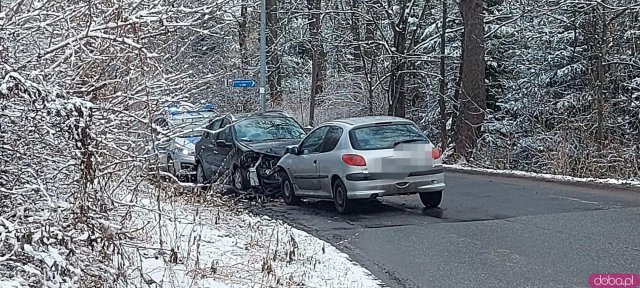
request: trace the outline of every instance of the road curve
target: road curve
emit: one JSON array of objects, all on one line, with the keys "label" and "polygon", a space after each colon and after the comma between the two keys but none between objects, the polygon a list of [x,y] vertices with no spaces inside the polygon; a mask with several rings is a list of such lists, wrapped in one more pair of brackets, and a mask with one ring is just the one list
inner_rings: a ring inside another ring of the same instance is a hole
[{"label": "road curve", "polygon": [[425,210],[417,196],[390,197],[359,204],[352,214],[344,216],[336,214],[332,202],[309,200],[297,207],[290,207],[279,201],[270,203],[256,211],[282,220],[330,242],[367,268],[391,287],[588,287],[588,276],[593,273],[640,273],[640,193],[615,189],[582,187],[531,180],[482,175],[475,175],[446,171],[447,186],[440,209]]}]

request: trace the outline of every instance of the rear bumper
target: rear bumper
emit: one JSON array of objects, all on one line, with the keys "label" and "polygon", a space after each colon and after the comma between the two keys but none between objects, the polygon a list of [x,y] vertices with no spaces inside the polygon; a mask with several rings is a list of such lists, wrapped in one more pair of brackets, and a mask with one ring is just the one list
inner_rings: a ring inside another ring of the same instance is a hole
[{"label": "rear bumper", "polygon": [[390,179],[376,179],[376,177],[370,177],[374,180],[367,180],[354,174],[347,175],[345,183],[348,193],[348,199],[367,199],[386,196],[408,194],[422,193],[442,191],[446,188],[444,177],[444,173],[440,170],[433,174],[427,173],[421,173],[428,175],[411,176],[402,178],[398,177],[393,177]]}]

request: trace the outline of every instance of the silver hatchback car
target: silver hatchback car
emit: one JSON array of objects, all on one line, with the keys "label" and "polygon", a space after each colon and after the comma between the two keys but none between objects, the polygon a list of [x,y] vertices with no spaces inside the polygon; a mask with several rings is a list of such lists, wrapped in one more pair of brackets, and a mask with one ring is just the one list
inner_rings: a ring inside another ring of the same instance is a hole
[{"label": "silver hatchback car", "polygon": [[384,116],[370,116],[338,120],[321,124],[310,132],[299,145],[287,147],[286,153],[277,164],[281,174],[282,194],[286,204],[295,205],[302,197],[333,199],[338,213],[347,213],[353,199],[373,199],[384,196],[418,194],[423,204],[428,208],[439,207],[442,197],[442,192],[445,188],[444,171],[439,151],[412,121],[403,118]]}]

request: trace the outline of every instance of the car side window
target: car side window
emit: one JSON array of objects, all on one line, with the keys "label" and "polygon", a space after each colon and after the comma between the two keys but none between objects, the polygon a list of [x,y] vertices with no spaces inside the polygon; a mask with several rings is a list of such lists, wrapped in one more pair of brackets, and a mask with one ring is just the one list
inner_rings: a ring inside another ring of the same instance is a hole
[{"label": "car side window", "polygon": [[324,126],[310,133],[307,137],[303,142],[301,146],[302,153],[305,154],[319,153],[321,150],[321,145],[323,142],[325,134],[329,130],[329,126]]},{"label": "car side window", "polygon": [[343,134],[343,129],[337,126],[330,126],[330,127],[325,136],[324,139],[320,153],[324,153],[329,152],[334,150]]},{"label": "car side window", "polygon": [[225,128],[226,132],[225,138],[222,138],[228,143],[232,143],[233,141],[232,127],[230,126],[229,125],[226,129]]},{"label": "car side window", "polygon": [[[219,119],[214,121],[208,126],[205,128],[208,130],[214,131],[219,129],[222,122],[222,119]],[[206,131],[204,137],[207,139],[211,140],[215,138],[213,133]]]},{"label": "car side window", "polygon": [[231,130],[231,126],[229,126],[217,134],[216,140],[223,140],[227,143],[232,143],[232,137]]}]

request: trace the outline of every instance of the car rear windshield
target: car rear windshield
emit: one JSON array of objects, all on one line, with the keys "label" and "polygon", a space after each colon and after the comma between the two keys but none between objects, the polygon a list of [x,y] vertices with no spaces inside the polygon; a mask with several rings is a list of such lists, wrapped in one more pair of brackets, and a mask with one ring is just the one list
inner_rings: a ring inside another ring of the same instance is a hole
[{"label": "car rear windshield", "polygon": [[368,126],[352,129],[349,134],[352,147],[357,150],[368,150],[389,149],[394,148],[398,143],[415,142],[424,142],[429,143],[428,139],[414,124],[387,124],[383,125]]}]

